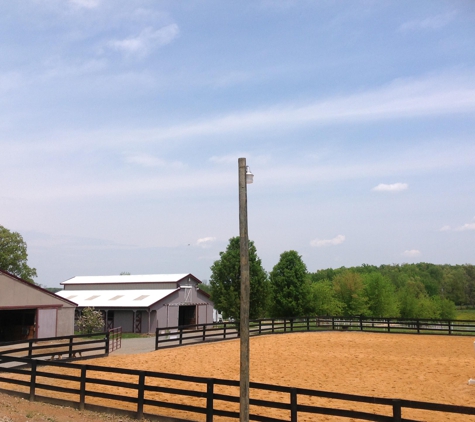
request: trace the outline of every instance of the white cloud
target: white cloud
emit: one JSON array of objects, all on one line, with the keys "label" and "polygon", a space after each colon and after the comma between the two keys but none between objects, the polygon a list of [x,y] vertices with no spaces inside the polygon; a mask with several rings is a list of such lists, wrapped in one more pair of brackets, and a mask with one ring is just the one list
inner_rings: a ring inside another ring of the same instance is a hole
[{"label": "white cloud", "polygon": [[89,9],[97,8],[100,4],[100,0],[69,0],[69,2],[73,5],[77,7]]},{"label": "white cloud", "polygon": [[197,240],[196,245],[202,247],[207,248],[205,247],[210,247],[212,242],[216,241],[216,238],[214,237],[205,237]]},{"label": "white cloud", "polygon": [[475,230],[475,222],[471,223],[467,223],[455,229],[458,231],[464,231],[471,230]]},{"label": "white cloud", "polygon": [[171,42],[179,35],[179,27],[175,24],[171,24],[157,30],[150,27],[145,28],[138,36],[128,38],[121,40],[115,40],[109,41],[107,45],[114,50],[123,52],[126,54],[135,54],[140,56],[144,56],[148,55],[151,49],[169,44]]},{"label": "white cloud", "polygon": [[[452,228],[452,227],[448,225],[444,226],[439,230],[441,231],[452,231],[450,230],[459,231],[466,231],[475,230],[475,222],[471,222],[473,223],[466,223],[453,229]],[[475,221],[475,216],[474,219]]]},{"label": "white cloud", "polygon": [[400,26],[398,30],[402,32],[406,32],[416,30],[436,30],[444,27],[450,23],[454,19],[457,14],[456,10],[451,12],[437,15],[422,19],[414,20],[405,23]]},{"label": "white cloud", "polygon": [[448,74],[416,80],[396,80],[388,85],[363,93],[331,98],[307,104],[286,104],[265,109],[232,113],[196,122],[191,122],[173,126],[157,128],[155,140],[166,140],[176,138],[184,139],[189,137],[260,130],[279,130],[302,126],[306,124],[321,124],[328,125],[342,123],[367,122],[459,113],[475,112],[475,79],[465,74]]},{"label": "white cloud", "polygon": [[372,187],[372,191],[381,192],[397,192],[402,191],[408,189],[408,184],[404,183],[395,183],[393,184],[380,184],[373,188]]},{"label": "white cloud", "polygon": [[186,166],[178,161],[171,162],[169,163],[162,159],[147,153],[136,153],[134,154],[125,154],[125,161],[128,163],[135,164],[144,167],[165,167],[182,168]]},{"label": "white cloud", "polygon": [[421,255],[421,252],[419,250],[413,249],[411,250],[407,250],[402,253],[403,256],[408,257],[417,257]]},{"label": "white cloud", "polygon": [[321,247],[333,245],[337,245],[342,244],[345,240],[345,236],[343,235],[339,235],[331,239],[318,239],[318,238],[311,241],[310,244],[313,247]]}]

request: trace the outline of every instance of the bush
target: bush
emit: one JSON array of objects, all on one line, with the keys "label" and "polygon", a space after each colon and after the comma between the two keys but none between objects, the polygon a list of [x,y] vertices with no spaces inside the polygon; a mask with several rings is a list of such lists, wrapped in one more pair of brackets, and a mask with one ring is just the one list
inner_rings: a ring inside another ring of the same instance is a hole
[{"label": "bush", "polygon": [[91,334],[97,332],[102,332],[104,329],[104,320],[101,311],[96,311],[92,308],[88,307],[88,308],[83,309],[82,313],[77,322],[78,328],[81,334]]}]

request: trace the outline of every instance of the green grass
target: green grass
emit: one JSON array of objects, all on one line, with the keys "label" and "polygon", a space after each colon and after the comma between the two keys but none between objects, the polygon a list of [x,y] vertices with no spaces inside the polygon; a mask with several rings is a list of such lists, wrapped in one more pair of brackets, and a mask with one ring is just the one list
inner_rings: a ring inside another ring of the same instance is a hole
[{"label": "green grass", "polygon": [[457,310],[455,319],[458,320],[475,320],[475,309],[466,309],[462,310]]}]

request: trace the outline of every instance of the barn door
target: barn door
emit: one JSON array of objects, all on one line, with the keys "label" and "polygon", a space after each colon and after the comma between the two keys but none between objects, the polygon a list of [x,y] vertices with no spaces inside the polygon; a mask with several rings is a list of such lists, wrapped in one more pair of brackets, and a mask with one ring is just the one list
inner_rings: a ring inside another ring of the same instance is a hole
[{"label": "barn door", "polygon": [[37,326],[37,338],[42,338],[53,337],[57,336],[56,335],[57,309],[38,309]]}]

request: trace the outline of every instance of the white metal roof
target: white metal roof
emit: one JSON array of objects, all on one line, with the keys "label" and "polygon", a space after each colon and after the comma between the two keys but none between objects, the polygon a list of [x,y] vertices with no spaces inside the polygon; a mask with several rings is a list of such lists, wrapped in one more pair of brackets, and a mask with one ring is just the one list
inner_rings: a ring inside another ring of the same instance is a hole
[{"label": "white metal roof", "polygon": [[140,283],[153,282],[157,283],[176,282],[192,274],[152,274],[150,275],[123,275],[101,276],[77,276],[62,282],[60,284],[64,285],[73,284],[108,284],[131,283]]},{"label": "white metal roof", "polygon": [[106,307],[110,308],[127,307],[139,308],[148,307],[171,294],[180,289],[171,289],[149,290],[141,289],[139,290],[63,290],[55,293],[61,297],[77,303],[79,307],[97,307],[102,308]]}]

